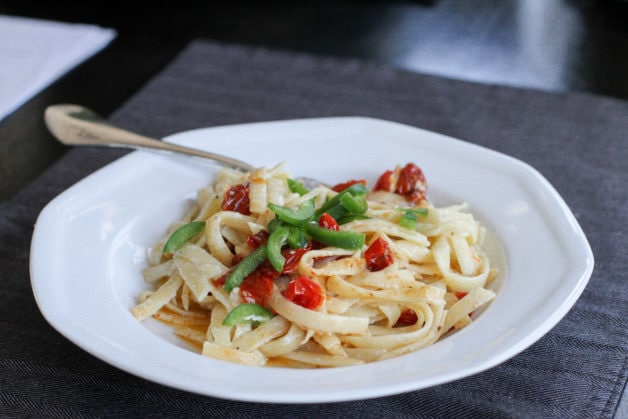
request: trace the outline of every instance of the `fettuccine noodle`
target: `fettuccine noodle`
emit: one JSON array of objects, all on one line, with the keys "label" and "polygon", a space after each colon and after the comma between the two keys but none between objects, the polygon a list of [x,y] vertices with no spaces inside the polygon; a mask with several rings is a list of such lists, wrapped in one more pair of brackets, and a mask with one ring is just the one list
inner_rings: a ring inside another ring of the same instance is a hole
[{"label": "fettuccine noodle", "polygon": [[[272,273],[269,278],[260,278],[273,271],[270,263],[264,262],[232,289],[225,285],[237,265],[267,240],[270,249],[269,226],[279,215],[269,208],[269,203],[296,211],[308,201],[313,202],[315,211],[340,193],[323,185],[297,194],[289,184],[290,174],[280,165],[273,168],[260,168],[248,174],[224,168],[212,184],[197,193],[197,202],[187,216],[172,226],[149,255],[149,265],[143,272],[144,278],[154,289],[139,296],[132,313],[139,321],[153,317],[171,326],[176,334],[205,356],[243,364],[308,368],[350,366],[403,355],[434,343],[444,335],[469,324],[475,311],[489,303],[496,295],[487,285],[498,275],[481,247],[486,231],[463,204],[439,208],[432,205],[424,196],[426,185],[420,183],[410,192],[395,189],[396,176],[391,187],[380,188],[365,195],[367,206],[362,214],[341,224],[338,229],[362,236],[365,242],[349,249],[319,243],[306,234],[307,244],[302,248],[290,271]],[[171,252],[163,251],[164,245],[178,227],[194,222],[200,230]],[[244,304],[270,314],[262,319],[250,317],[231,325],[224,319],[238,307]],[[225,202],[235,200],[238,190],[244,202],[229,209]],[[416,222],[409,224],[402,223],[403,216],[413,216]],[[294,292],[299,281],[310,288]],[[326,227],[315,216],[307,222]],[[282,251],[291,250],[284,241]]]}]

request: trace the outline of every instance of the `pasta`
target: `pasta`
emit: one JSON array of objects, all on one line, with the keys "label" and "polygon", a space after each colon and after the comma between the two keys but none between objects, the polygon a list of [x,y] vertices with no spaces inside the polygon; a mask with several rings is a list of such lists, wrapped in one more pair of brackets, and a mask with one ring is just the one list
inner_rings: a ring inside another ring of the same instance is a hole
[{"label": "pasta", "polygon": [[463,204],[437,208],[426,198],[427,184],[420,168],[411,163],[385,172],[370,191],[364,181],[350,181],[331,187],[320,185],[309,189],[291,177],[282,164],[245,173],[224,168],[213,183],[197,193],[195,205],[185,218],[174,224],[149,254],[149,266],[143,270],[144,280],[154,288],[138,296],[138,304],[130,310],[139,321],[153,317],[171,326],[175,334],[205,356],[248,365],[311,368],[349,366],[400,356],[432,344],[445,335],[470,324],[473,312],[493,301],[495,294],[488,286],[498,273],[481,247],[486,231]]}]

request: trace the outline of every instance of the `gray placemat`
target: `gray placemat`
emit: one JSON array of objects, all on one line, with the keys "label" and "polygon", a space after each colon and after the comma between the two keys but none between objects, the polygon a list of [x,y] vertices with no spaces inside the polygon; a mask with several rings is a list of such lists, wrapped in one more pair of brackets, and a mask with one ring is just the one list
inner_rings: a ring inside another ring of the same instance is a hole
[{"label": "gray placemat", "polygon": [[28,266],[30,239],[37,214],[48,201],[72,184],[125,152],[108,149],[74,149],[11,201],[0,204],[0,259],[3,285],[0,290],[0,416],[95,416],[380,417],[613,417],[627,379],[626,238],[628,103],[585,94],[556,94],[470,83],[411,73],[357,61],[218,44],[200,40],[190,44],[173,62],[116,112],[110,119],[120,125],[157,137],[192,128],[247,122],[311,117],[360,115],[392,120],[453,136],[501,151],[530,163],[550,180],[574,212],[590,241],[597,263],[588,287],[572,310],[553,330],[524,352],[501,365],[471,377],[419,391],[379,399],[318,405],[276,405],[227,401],[174,390],[124,373],[84,352],[53,330],[41,316],[30,289]]}]

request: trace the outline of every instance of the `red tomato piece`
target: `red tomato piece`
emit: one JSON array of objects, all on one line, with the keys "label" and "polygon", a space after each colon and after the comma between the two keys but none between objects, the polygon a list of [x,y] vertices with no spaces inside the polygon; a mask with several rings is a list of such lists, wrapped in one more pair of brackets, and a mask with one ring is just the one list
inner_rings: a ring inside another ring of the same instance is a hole
[{"label": "red tomato piece", "polygon": [[282,271],[283,274],[288,274],[296,271],[299,262],[303,255],[312,248],[308,246],[307,248],[291,249],[287,248],[282,250],[282,254],[285,259],[284,267]]},{"label": "red tomato piece", "polygon": [[224,286],[228,273],[216,278],[211,280],[214,286],[219,287],[220,287]]},{"label": "red tomato piece", "polygon": [[361,183],[366,186],[366,180],[349,180],[349,181],[341,183],[338,184],[332,187],[332,190],[339,193],[340,192],[353,185],[359,183]]},{"label": "red tomato piece", "polygon": [[249,235],[246,240],[248,247],[252,249],[253,250],[257,249],[260,245],[266,244],[269,234],[267,231],[263,230],[253,235]]},{"label": "red tomato piece", "polygon": [[373,189],[375,191],[383,191],[394,192],[397,184],[397,180],[394,171],[388,170],[382,174],[377,181]]},{"label": "red tomato piece", "polygon": [[332,230],[337,231],[341,228],[340,227],[336,220],[330,215],[327,213],[323,213],[325,214],[322,214],[319,220],[319,226]]},{"label": "red tomato piece", "polygon": [[368,270],[372,272],[378,271],[383,269],[390,265],[394,262],[394,258],[392,252],[389,247],[387,242],[380,237],[378,237],[367,249],[364,254],[366,261]]},{"label": "red tomato piece", "polygon": [[282,294],[285,298],[298,305],[308,309],[314,309],[321,305],[324,300],[323,292],[318,283],[306,276],[301,275],[291,280],[286,290]]},{"label": "red tomato piece", "polygon": [[403,311],[402,312],[395,326],[408,326],[416,324],[418,320],[418,317],[415,311],[411,309],[408,308]]},{"label": "red tomato piece", "polygon": [[245,256],[242,254],[237,254],[233,256],[232,261],[232,267],[238,264]]},{"label": "red tomato piece", "polygon": [[427,191],[427,183],[424,175],[421,169],[413,163],[409,163],[400,171],[396,191],[397,193],[406,197],[409,201],[418,203],[424,199]]},{"label": "red tomato piece", "polygon": [[234,185],[225,192],[221,208],[226,211],[233,211],[238,212],[244,215],[250,215],[249,186],[247,182],[242,184]]},{"label": "red tomato piece", "polygon": [[279,275],[270,264],[262,264],[252,273],[245,278],[240,285],[240,295],[244,302],[258,304],[264,306],[267,300],[271,294],[274,286],[274,281]]}]

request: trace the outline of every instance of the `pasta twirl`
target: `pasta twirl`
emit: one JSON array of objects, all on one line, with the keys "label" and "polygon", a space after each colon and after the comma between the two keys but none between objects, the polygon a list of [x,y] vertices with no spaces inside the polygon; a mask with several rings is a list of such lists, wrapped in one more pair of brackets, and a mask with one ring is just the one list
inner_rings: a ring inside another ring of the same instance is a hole
[{"label": "pasta twirl", "polygon": [[[292,179],[282,165],[246,173],[223,169],[213,183],[199,192],[195,209],[172,227],[151,253],[144,277],[154,290],[141,294],[131,313],[140,321],[151,316],[170,325],[176,334],[206,356],[242,364],[307,368],[349,366],[402,355],[434,343],[446,334],[469,324],[473,312],[489,303],[496,295],[487,285],[498,275],[481,246],[485,231],[464,204],[442,208],[434,207],[426,197],[427,182],[418,166],[411,164],[384,172],[372,189],[367,189],[365,181],[349,181],[332,187],[318,186],[309,190]],[[202,232],[164,253],[164,244],[178,226],[202,222]]]}]

